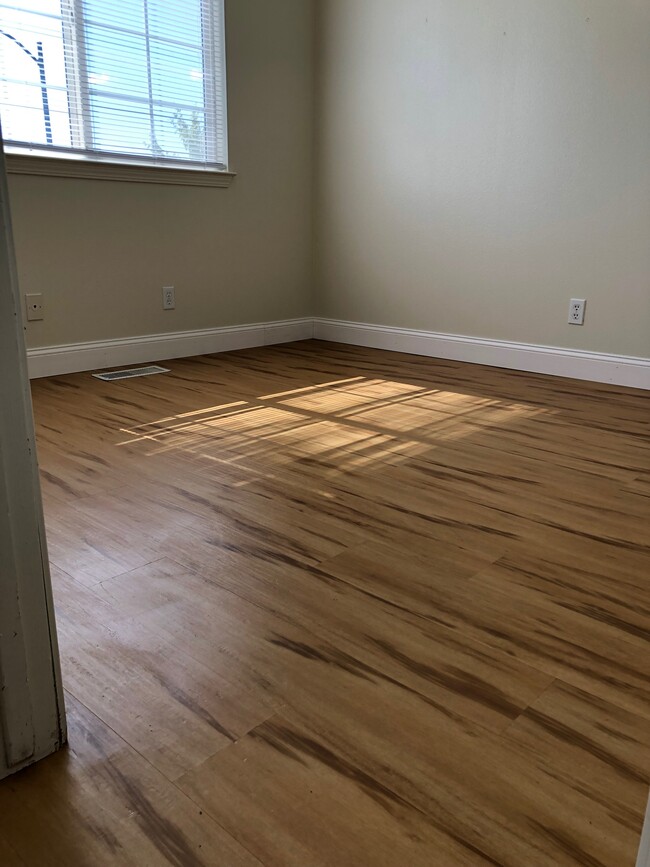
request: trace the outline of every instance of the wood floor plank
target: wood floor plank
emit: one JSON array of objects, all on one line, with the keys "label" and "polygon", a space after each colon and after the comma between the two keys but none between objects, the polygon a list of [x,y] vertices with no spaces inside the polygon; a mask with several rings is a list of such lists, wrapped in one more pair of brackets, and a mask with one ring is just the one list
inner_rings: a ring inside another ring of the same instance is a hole
[{"label": "wood floor plank", "polygon": [[648,579],[648,558],[639,552],[618,549],[614,552],[610,546],[587,540],[580,542],[574,539],[564,545],[546,546],[533,543],[513,548],[491,568],[485,569],[480,576],[480,583],[510,595],[515,594],[532,599],[538,596],[553,606],[578,613],[612,627],[611,635],[614,640],[650,640],[650,583]]},{"label": "wood floor plank", "polygon": [[[362,533],[345,521],[291,502],[288,498],[278,499],[252,483],[240,486],[221,484],[213,478],[186,473],[181,481],[166,482],[162,480],[150,484],[148,497],[142,495],[141,489],[114,493],[108,499],[117,500],[121,496],[127,519],[145,504],[148,511],[170,505],[179,517],[178,525],[189,524],[196,533],[211,537],[220,532],[227,537],[229,529],[275,543],[306,562],[315,562],[332,557],[362,540]],[[104,503],[98,505],[98,511],[104,512]],[[85,501],[79,505],[85,507]]]},{"label": "wood floor plank", "polygon": [[524,759],[534,756],[537,767],[546,774],[552,766],[554,774],[568,785],[579,787],[595,799],[607,794],[607,809],[618,822],[636,832],[639,825],[638,809],[650,783],[650,727],[645,719],[560,681],[556,681],[514,721],[504,734],[504,741]]},{"label": "wood floor plank", "polygon": [[[246,677],[256,677],[284,702],[291,702],[304,680],[340,672],[389,687],[398,695],[407,695],[459,719],[468,719],[497,732],[506,728],[552,681],[552,677],[467,639],[460,640],[449,629],[430,627],[428,642],[412,641],[393,611],[369,597],[362,597],[351,587],[334,583],[316,569],[310,574],[293,566],[254,565],[234,554],[227,564],[222,563],[212,579],[163,562],[104,583],[102,590],[116,610],[136,612],[140,622],[158,630],[168,644],[198,655],[208,665],[225,666],[225,677],[233,678],[240,667],[253,669]],[[183,604],[188,596],[200,596],[213,621],[210,628],[200,613]],[[184,632],[201,635],[208,629],[220,637],[200,647],[198,640],[190,647],[184,644]],[[242,624],[246,624],[246,656],[240,650]],[[183,630],[167,625],[170,619],[183,619]]]},{"label": "wood floor plank", "polygon": [[65,684],[69,692],[71,748],[60,755],[0,785],[0,861],[9,865],[195,864],[336,865],[503,865],[507,867],[632,867],[648,791],[650,572],[650,413],[647,392],[356,347],[310,341],[172,361],[167,375],[104,384],[83,373],[33,382],[34,405]]},{"label": "wood floor plank", "polygon": [[[105,596],[81,586],[55,567],[52,572],[65,684],[71,693],[170,779],[174,779],[231,743],[272,714],[282,703],[271,702],[264,690],[259,689],[254,692],[223,678],[177,648],[171,653],[168,639],[128,616],[128,608],[109,605]],[[140,581],[151,575],[159,582],[164,574],[175,579],[182,570],[164,561],[159,561],[145,569],[129,573],[126,580],[130,582]]]},{"label": "wood floor plank", "polygon": [[[60,867],[64,865],[130,865],[134,867],[166,865],[206,867],[259,867],[260,862],[232,838],[199,807],[155,770],[129,746],[72,697],[67,696],[67,708],[70,744],[68,748],[0,785],[0,818],[3,833],[27,864],[43,867]],[[38,831],[34,829],[34,816],[38,816]]]},{"label": "wood floor plank", "polygon": [[[536,765],[499,739],[437,716],[432,729],[424,717],[406,712],[399,721],[390,710],[391,699],[379,690],[370,703],[367,687],[344,692],[334,702],[328,689],[314,688],[309,701],[295,705],[251,732],[238,745],[220,753],[181,779],[180,786],[267,864],[354,863],[359,838],[368,847],[367,826],[374,837],[377,807],[384,811],[384,827],[391,829],[393,845],[386,863],[417,863],[474,864],[537,865],[614,864],[621,848],[632,846],[642,824],[643,809],[639,781],[620,778],[612,789],[612,776],[605,773],[601,786],[592,775],[589,788],[557,774],[553,766]],[[244,821],[242,807],[245,802],[255,821]],[[406,856],[401,848],[405,838],[415,844]],[[268,815],[269,806],[280,802],[280,815]],[[334,840],[324,838],[333,815]],[[383,863],[384,846],[377,849],[378,863]],[[580,761],[580,747],[574,745],[574,760]]]},{"label": "wood floor plank", "polygon": [[[647,644],[644,637],[622,630],[604,618],[595,618],[568,608],[530,590],[513,593],[504,588],[494,589],[494,581],[483,583],[481,573],[461,585],[441,581],[429,564],[409,556],[407,551],[394,551],[392,560],[388,559],[383,548],[368,545],[348,552],[322,565],[323,570],[373,593],[390,604],[399,606],[405,620],[423,636],[427,635],[429,621],[445,626],[461,635],[501,651],[549,674],[558,677],[639,713],[650,716],[650,675],[646,660]],[[497,564],[488,568],[487,575],[498,575],[501,567]]]},{"label": "wood floor plank", "polygon": [[[278,715],[256,729],[227,752],[218,763],[209,763],[181,781],[182,787],[230,832],[270,867],[305,867],[366,864],[371,851],[373,864],[389,867],[396,864],[427,865],[438,862],[466,867],[491,863],[469,845],[456,841],[375,774],[371,764],[365,765],[347,751],[333,748],[312,733]],[[216,776],[220,781],[219,787],[212,784]],[[240,821],[245,814],[250,821]]]},{"label": "wood floor plank", "polygon": [[158,559],[159,553],[148,537],[143,537],[135,530],[111,526],[106,522],[97,522],[88,515],[70,505],[53,505],[44,512],[50,558],[53,563],[87,586],[92,586],[104,580]]}]

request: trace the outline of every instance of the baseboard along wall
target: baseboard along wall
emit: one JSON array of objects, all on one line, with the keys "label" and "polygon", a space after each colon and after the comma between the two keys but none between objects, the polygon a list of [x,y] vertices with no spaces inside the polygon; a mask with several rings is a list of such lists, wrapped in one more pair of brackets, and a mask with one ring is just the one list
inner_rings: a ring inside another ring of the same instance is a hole
[{"label": "baseboard along wall", "polygon": [[328,319],[314,319],[314,337],[323,340],[485,365],[645,389],[650,389],[650,359],[589,352],[571,349],[512,342]]},{"label": "baseboard along wall", "polygon": [[638,388],[650,390],[650,359],[590,352],[557,347],[543,346],[321,318],[301,318],[289,320],[140,337],[28,349],[29,374],[34,378],[113,367],[292,342],[311,338],[433,357]]},{"label": "baseboard along wall", "polygon": [[313,336],[313,321],[310,317],[290,320],[154,335],[140,336],[111,340],[27,349],[29,376],[35,378],[135,364],[230,351],[309,339]]}]

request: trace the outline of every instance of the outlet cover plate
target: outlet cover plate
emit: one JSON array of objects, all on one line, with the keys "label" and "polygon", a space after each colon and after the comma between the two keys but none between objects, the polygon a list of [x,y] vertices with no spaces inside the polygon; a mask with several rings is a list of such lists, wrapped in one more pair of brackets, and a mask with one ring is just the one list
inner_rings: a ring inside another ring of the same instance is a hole
[{"label": "outlet cover plate", "polygon": [[166,286],[162,288],[163,310],[175,310],[175,286]]},{"label": "outlet cover plate", "polygon": [[586,299],[571,299],[570,303],[568,324],[583,326],[585,319]]}]

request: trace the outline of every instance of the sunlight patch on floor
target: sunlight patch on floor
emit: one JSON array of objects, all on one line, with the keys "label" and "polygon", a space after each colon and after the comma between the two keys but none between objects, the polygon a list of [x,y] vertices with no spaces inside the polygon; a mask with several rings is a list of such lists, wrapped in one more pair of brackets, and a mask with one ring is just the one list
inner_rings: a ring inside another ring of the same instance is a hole
[{"label": "sunlight patch on floor", "polygon": [[311,457],[336,463],[336,473],[344,473],[388,460],[392,463],[414,457],[440,444],[452,442],[493,427],[499,427],[548,411],[525,403],[504,401],[461,392],[436,389],[395,381],[359,376],[262,396],[253,401],[240,400],[189,411],[119,430],[132,437],[119,442],[119,446],[156,445],[151,456],[167,452],[183,452],[195,459],[214,460],[236,454],[233,464],[253,460],[276,465],[296,459]]}]

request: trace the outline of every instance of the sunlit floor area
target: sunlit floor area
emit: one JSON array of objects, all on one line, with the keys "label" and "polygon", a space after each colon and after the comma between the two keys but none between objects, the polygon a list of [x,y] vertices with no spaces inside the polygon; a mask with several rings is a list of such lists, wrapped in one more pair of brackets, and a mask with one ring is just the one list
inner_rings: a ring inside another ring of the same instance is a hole
[{"label": "sunlit floor area", "polygon": [[650,471],[648,395],[640,391],[315,341],[170,362],[165,375],[108,383],[78,374],[33,382],[37,435],[69,726],[69,748],[0,785],[0,864],[9,865],[222,865],[226,867],[458,867],[466,865],[633,867],[650,783],[650,669],[647,650],[650,621]]}]

